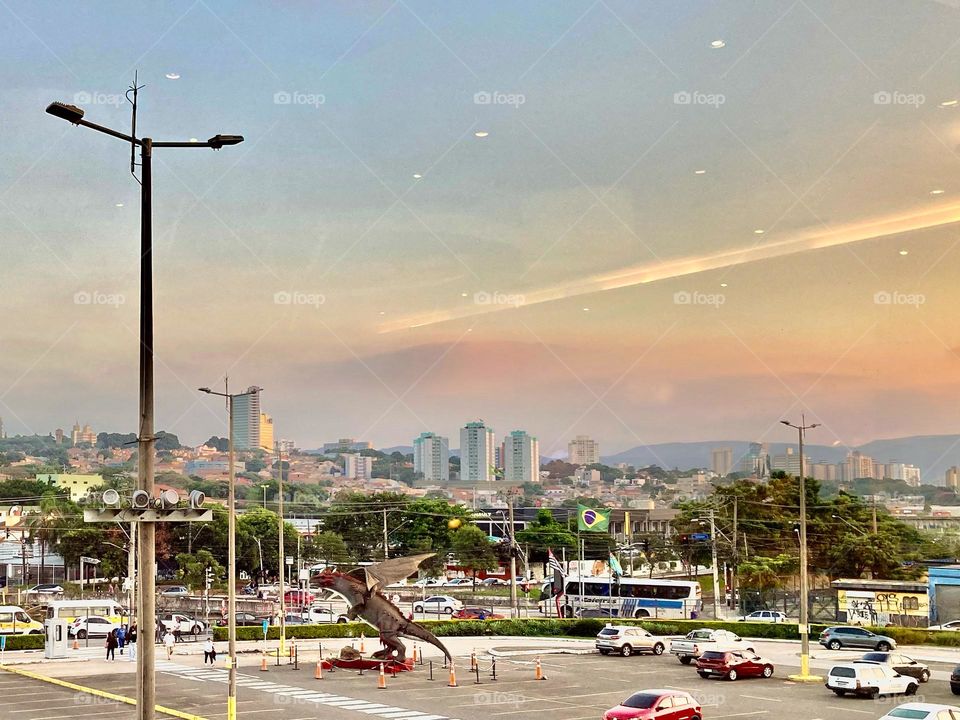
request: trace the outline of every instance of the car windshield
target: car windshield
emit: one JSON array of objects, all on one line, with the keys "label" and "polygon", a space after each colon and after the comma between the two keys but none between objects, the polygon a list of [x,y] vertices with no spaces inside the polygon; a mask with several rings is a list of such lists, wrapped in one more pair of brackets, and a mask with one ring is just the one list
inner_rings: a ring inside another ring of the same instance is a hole
[{"label": "car windshield", "polygon": [[706,651],[701,657],[701,659],[714,660],[722,660],[726,657],[726,653],[717,651]]},{"label": "car windshield", "polygon": [[852,678],[856,676],[856,672],[853,668],[843,667],[835,667],[831,669],[830,674],[837,677],[843,677]]},{"label": "car windshield", "polygon": [[700,631],[694,631],[690,633],[687,637],[690,639],[697,639],[708,640],[712,639],[712,635],[711,631],[705,630]]},{"label": "car windshield", "polygon": [[891,710],[886,717],[905,718],[917,720],[922,720],[928,717],[929,713],[928,711],[924,710],[905,708],[900,707]]},{"label": "car windshield", "polygon": [[887,662],[889,659],[889,653],[879,653],[875,652],[865,654],[862,659],[865,661],[882,662]]},{"label": "car windshield", "polygon": [[633,708],[647,709],[653,707],[659,698],[658,695],[646,693],[636,693],[622,703],[623,706]]}]

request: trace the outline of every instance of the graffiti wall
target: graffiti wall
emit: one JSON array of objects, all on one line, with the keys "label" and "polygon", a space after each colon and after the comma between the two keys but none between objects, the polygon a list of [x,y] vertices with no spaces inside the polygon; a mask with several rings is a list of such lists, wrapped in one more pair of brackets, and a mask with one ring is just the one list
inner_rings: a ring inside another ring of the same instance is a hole
[{"label": "graffiti wall", "polygon": [[929,604],[927,592],[872,591],[868,590],[849,590],[839,589],[838,594],[838,608],[841,615],[841,621],[856,625],[865,625],[884,626],[890,624],[902,626],[927,627],[929,615]]}]

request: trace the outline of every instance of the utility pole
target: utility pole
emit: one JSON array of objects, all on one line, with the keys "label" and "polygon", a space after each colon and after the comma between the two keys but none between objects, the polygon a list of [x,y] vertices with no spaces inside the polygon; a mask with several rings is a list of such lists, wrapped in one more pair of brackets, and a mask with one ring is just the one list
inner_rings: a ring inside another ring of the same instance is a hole
[{"label": "utility pole", "polygon": [[872,534],[876,536],[878,534],[877,519],[877,499],[876,492],[874,492],[872,506]]},{"label": "utility pole", "polygon": [[730,587],[732,607],[739,607],[739,603],[737,597],[737,588],[738,580],[737,576],[738,558],[738,550],[737,546],[738,532],[738,498],[734,495],[733,502],[733,519],[732,542],[732,567]]},{"label": "utility pole", "polygon": [[510,546],[510,593],[511,617],[515,619],[518,615],[518,602],[516,576],[516,552],[517,548],[516,544],[514,528],[514,489],[512,488],[507,492],[508,512],[508,527]]},{"label": "utility pole", "polygon": [[228,465],[229,486],[228,495],[228,656],[229,665],[228,678],[227,720],[236,720],[236,670],[237,666],[236,657],[236,505],[236,492],[234,434],[234,397],[229,394],[228,381],[225,377],[225,390],[228,406]]},{"label": "utility pole", "polygon": [[285,552],[284,544],[283,471],[282,450],[278,440],[275,445],[277,454],[278,466],[278,534],[279,552],[278,557],[280,617],[280,639],[278,652],[282,655],[285,649],[285,599],[284,574]]},{"label": "utility pole", "polygon": [[384,560],[387,560],[389,556],[388,552],[388,537],[387,514],[387,509],[383,508],[382,521],[383,543],[383,556]]},{"label": "utility pole", "polygon": [[783,419],[781,423],[798,430],[799,462],[799,503],[800,525],[800,607],[799,630],[801,637],[801,666],[800,675],[790,675],[791,680],[803,682],[815,682],[822,681],[821,677],[809,675],[809,622],[808,615],[809,593],[807,531],[804,451],[804,435],[806,430],[818,427],[819,423],[813,423],[807,427],[805,423],[805,416],[801,414],[801,423],[797,426]]},{"label": "utility pole", "polygon": [[715,522],[715,512],[712,507],[709,511],[709,515],[711,542],[712,566],[713,596],[714,619],[719,621],[720,603],[720,597],[719,599],[720,588],[718,572],[718,563],[717,542]]}]

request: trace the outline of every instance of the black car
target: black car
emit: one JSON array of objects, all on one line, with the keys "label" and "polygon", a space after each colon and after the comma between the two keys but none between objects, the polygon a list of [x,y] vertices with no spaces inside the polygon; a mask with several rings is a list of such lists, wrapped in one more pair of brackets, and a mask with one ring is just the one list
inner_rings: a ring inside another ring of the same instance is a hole
[{"label": "black car", "polygon": [[[266,618],[261,618],[247,612],[236,612],[236,626],[262,626],[263,622]],[[228,620],[226,616],[217,621],[218,626],[228,626]]]},{"label": "black car", "polygon": [[871,652],[865,654],[857,663],[869,663],[886,665],[901,675],[917,678],[922,684],[930,680],[931,674],[927,665],[897,652]]},{"label": "black car", "polygon": [[960,695],[960,664],[953,669],[950,678],[950,686],[951,690],[954,695]]}]

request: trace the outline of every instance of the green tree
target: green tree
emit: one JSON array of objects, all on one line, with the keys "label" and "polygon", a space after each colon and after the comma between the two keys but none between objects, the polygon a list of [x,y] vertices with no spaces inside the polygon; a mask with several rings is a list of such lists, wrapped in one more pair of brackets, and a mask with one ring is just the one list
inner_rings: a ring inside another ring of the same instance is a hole
[{"label": "green tree", "polygon": [[516,533],[516,541],[522,546],[528,546],[530,550],[530,560],[536,560],[546,562],[548,549],[552,549],[558,555],[561,548],[575,549],[577,544],[576,535],[565,525],[556,520],[549,509],[539,509],[533,521],[523,530]]},{"label": "green tree", "polygon": [[452,551],[457,560],[457,564],[471,574],[475,590],[477,572],[497,568],[499,564],[497,555],[486,535],[480,528],[474,525],[463,525],[453,534],[452,545]]},{"label": "green tree", "polygon": [[302,548],[303,557],[310,562],[322,562],[333,565],[348,563],[353,560],[347,546],[342,537],[332,531],[326,531],[315,534],[306,540]]},{"label": "green tree", "polygon": [[201,549],[192,554],[186,553],[181,553],[176,556],[179,576],[187,586],[196,591],[204,589],[206,584],[206,569],[210,567],[213,571],[214,584],[222,581],[225,576],[225,569],[208,550]]}]

